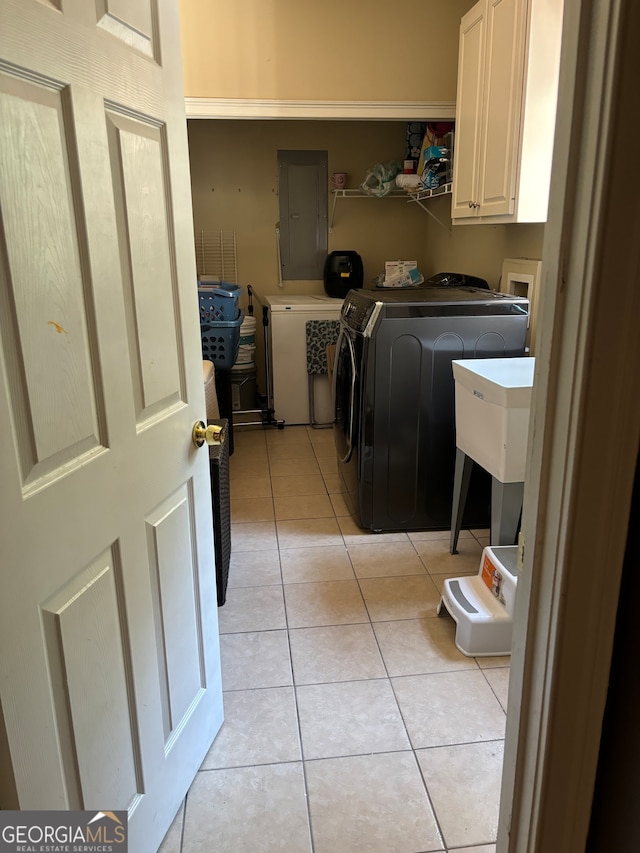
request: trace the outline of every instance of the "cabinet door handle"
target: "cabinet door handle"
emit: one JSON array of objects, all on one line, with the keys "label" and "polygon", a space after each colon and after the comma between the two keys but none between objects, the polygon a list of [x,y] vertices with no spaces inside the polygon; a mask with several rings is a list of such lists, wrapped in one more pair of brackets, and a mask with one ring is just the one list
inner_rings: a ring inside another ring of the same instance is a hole
[{"label": "cabinet door handle", "polygon": [[468,204],[469,208],[473,208],[474,204],[472,201],[469,201]]}]

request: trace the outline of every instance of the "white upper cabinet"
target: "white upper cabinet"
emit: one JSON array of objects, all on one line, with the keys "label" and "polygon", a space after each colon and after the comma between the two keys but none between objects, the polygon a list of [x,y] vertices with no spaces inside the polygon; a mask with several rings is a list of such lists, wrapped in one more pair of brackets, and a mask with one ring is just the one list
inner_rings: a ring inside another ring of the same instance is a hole
[{"label": "white upper cabinet", "polygon": [[462,18],[460,31],[452,205],[452,218],[457,224],[535,222],[546,222],[555,121],[562,18],[562,0],[481,0]]}]

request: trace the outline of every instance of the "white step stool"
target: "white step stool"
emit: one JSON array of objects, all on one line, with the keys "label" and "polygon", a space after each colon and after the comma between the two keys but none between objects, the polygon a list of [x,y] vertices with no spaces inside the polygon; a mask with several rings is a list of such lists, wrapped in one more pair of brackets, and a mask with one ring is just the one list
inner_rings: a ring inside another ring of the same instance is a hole
[{"label": "white step stool", "polygon": [[478,576],[445,579],[442,596],[436,614],[441,615],[443,605],[457,624],[455,646],[466,656],[510,655],[517,577],[517,546],[492,546],[483,549]]}]

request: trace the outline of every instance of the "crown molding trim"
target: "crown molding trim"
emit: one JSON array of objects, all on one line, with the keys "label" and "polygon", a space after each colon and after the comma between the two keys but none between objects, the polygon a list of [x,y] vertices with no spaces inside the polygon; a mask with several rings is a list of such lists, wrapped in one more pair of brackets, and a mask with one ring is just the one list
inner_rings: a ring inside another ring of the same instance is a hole
[{"label": "crown molding trim", "polygon": [[185,97],[186,117],[192,119],[309,119],[340,120],[382,120],[447,121],[455,119],[455,102],[414,102],[394,101],[390,102],[368,101],[319,101],[267,100]]}]

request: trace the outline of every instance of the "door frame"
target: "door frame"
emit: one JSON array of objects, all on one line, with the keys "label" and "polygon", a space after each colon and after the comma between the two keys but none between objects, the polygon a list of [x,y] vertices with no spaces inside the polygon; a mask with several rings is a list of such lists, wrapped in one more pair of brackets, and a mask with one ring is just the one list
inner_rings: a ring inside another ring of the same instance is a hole
[{"label": "door frame", "polygon": [[524,563],[518,586],[497,851],[583,851],[587,838],[608,686],[619,592],[640,434],[640,336],[637,329],[640,312],[640,214],[637,203],[640,186],[640,171],[634,164],[634,125],[638,126],[636,77],[640,11],[630,0],[565,0],[560,86],[549,214],[544,240],[539,331],[523,513]]},{"label": "door frame", "polygon": [[[640,429],[640,400],[627,393],[626,383],[637,376],[640,336],[637,331],[639,250],[637,202],[640,174],[628,172],[635,153],[631,148],[638,120],[633,71],[640,33],[639,12],[630,0],[564,0],[564,21],[554,162],[548,220],[544,241],[535,380],[529,438],[531,450],[524,499],[525,557],[518,589],[497,852],[585,849],[608,683],[616,613]],[[187,98],[186,109],[188,118],[433,118],[441,107],[453,118],[452,105],[372,105]],[[625,68],[629,85],[619,87]]]}]

